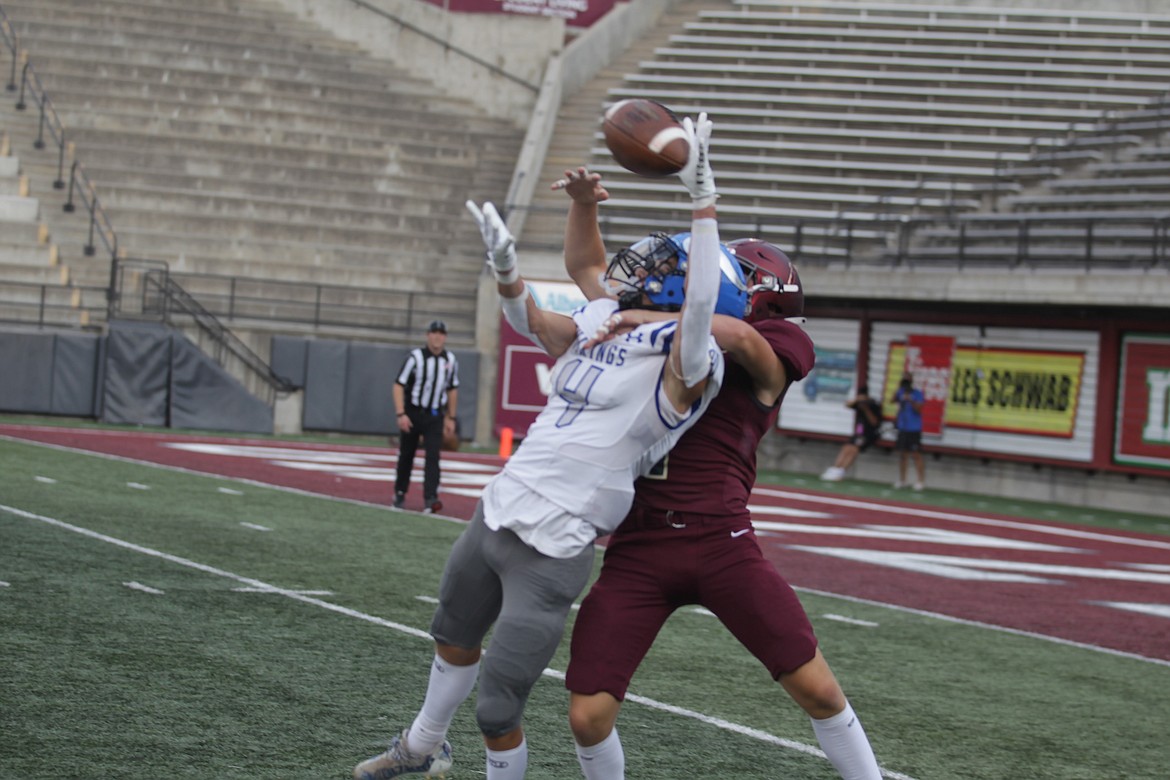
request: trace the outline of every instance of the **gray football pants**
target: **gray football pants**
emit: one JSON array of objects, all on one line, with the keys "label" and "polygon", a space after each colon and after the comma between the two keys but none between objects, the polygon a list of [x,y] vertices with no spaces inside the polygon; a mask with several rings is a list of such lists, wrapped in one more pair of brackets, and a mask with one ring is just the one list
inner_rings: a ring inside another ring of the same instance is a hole
[{"label": "gray football pants", "polygon": [[520,726],[528,694],[552,658],[564,632],[566,615],[592,574],[594,551],[593,544],[571,559],[555,559],[535,551],[509,530],[492,531],[483,522],[482,501],[466,529],[454,544],[441,579],[438,605],[431,623],[431,634],[438,643],[464,648],[478,648],[494,622],[491,641],[483,657],[479,673],[476,713],[478,725],[485,736],[498,738]]}]

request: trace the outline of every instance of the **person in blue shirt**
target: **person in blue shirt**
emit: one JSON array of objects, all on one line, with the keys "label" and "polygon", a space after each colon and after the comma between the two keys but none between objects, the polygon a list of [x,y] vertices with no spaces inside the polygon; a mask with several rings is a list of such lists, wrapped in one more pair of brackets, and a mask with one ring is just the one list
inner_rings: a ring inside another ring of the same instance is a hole
[{"label": "person in blue shirt", "polygon": [[895,449],[900,455],[898,480],[894,484],[895,488],[907,487],[907,462],[912,456],[915,466],[917,479],[913,486],[914,491],[922,491],[925,486],[925,466],[921,451],[921,441],[923,424],[922,411],[925,399],[923,392],[913,387],[913,376],[905,373],[893,398],[898,407],[895,422],[897,433]]}]

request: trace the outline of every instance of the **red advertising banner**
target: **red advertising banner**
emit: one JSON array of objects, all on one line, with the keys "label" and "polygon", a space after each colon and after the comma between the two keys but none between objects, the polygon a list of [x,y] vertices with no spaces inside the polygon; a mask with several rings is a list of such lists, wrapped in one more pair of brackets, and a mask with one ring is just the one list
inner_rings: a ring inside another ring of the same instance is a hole
[{"label": "red advertising banner", "polygon": [[424,0],[449,11],[480,13],[501,13],[519,15],[552,17],[565,19],[567,25],[575,27],[589,27],[614,7],[616,0]]},{"label": "red advertising banner", "polygon": [[[543,409],[551,388],[551,369],[555,361],[530,340],[517,334],[501,315],[500,320],[497,389],[497,403],[494,430],[497,435],[504,428],[511,428],[517,438],[522,438],[537,415]],[[527,283],[538,307],[567,315],[586,302],[576,285],[569,283],[536,281]]]},{"label": "red advertising banner", "polygon": [[517,438],[522,438],[537,415],[544,407],[551,384],[549,378],[554,361],[540,348],[527,339],[517,334],[501,316],[500,333],[500,354],[497,384],[497,406],[495,428],[497,434],[504,428],[512,428]]},{"label": "red advertising banner", "polygon": [[913,376],[914,387],[922,391],[925,397],[922,413],[923,421],[923,434],[941,436],[949,390],[955,344],[955,338],[950,336],[918,335],[908,335],[904,372]]},{"label": "red advertising banner", "polygon": [[1170,336],[1127,334],[1122,340],[1117,414],[1115,424],[1114,461],[1120,464],[1137,465],[1160,468],[1170,468]]}]

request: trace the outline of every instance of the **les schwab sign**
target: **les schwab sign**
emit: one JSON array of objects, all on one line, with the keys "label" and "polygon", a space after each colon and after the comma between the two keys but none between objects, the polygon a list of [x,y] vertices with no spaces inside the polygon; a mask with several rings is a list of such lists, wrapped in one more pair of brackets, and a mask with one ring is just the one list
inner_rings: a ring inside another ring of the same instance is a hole
[{"label": "les schwab sign", "polygon": [[[944,426],[1010,433],[1069,438],[1074,435],[1085,357],[1084,352],[968,347],[958,345],[954,349],[946,390],[941,396],[945,403],[942,420]],[[892,418],[897,409],[887,402],[892,397],[906,360],[907,344],[891,344],[888,358],[885,415]]]}]

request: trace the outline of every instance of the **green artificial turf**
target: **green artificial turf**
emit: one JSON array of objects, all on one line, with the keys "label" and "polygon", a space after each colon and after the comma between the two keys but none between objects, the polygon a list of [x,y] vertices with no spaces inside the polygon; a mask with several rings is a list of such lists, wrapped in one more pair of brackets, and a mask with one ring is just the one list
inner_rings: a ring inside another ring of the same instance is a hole
[{"label": "green artificial turf", "polygon": [[[432,651],[425,634],[443,562],[461,524],[0,439],[0,692],[0,778],[347,778],[355,762],[381,749],[390,734],[408,724],[421,701]],[[1083,780],[1166,777],[1165,703],[1170,697],[1170,666],[862,603],[802,593],[826,654],[862,719],[882,765],[896,777]],[[837,777],[829,763],[800,746],[816,747],[808,720],[746,651],[709,615],[683,609],[672,618],[635,679],[631,692],[649,701],[627,701],[618,726],[627,752],[627,777],[653,780],[707,777],[825,779]],[[528,704],[531,780],[580,777],[566,721],[567,694],[552,675],[538,683]],[[483,755],[471,701],[461,709],[450,735],[457,759],[451,779],[484,777]],[[564,672],[568,645],[564,642],[550,667]],[[830,612],[875,625],[823,619]]]}]

